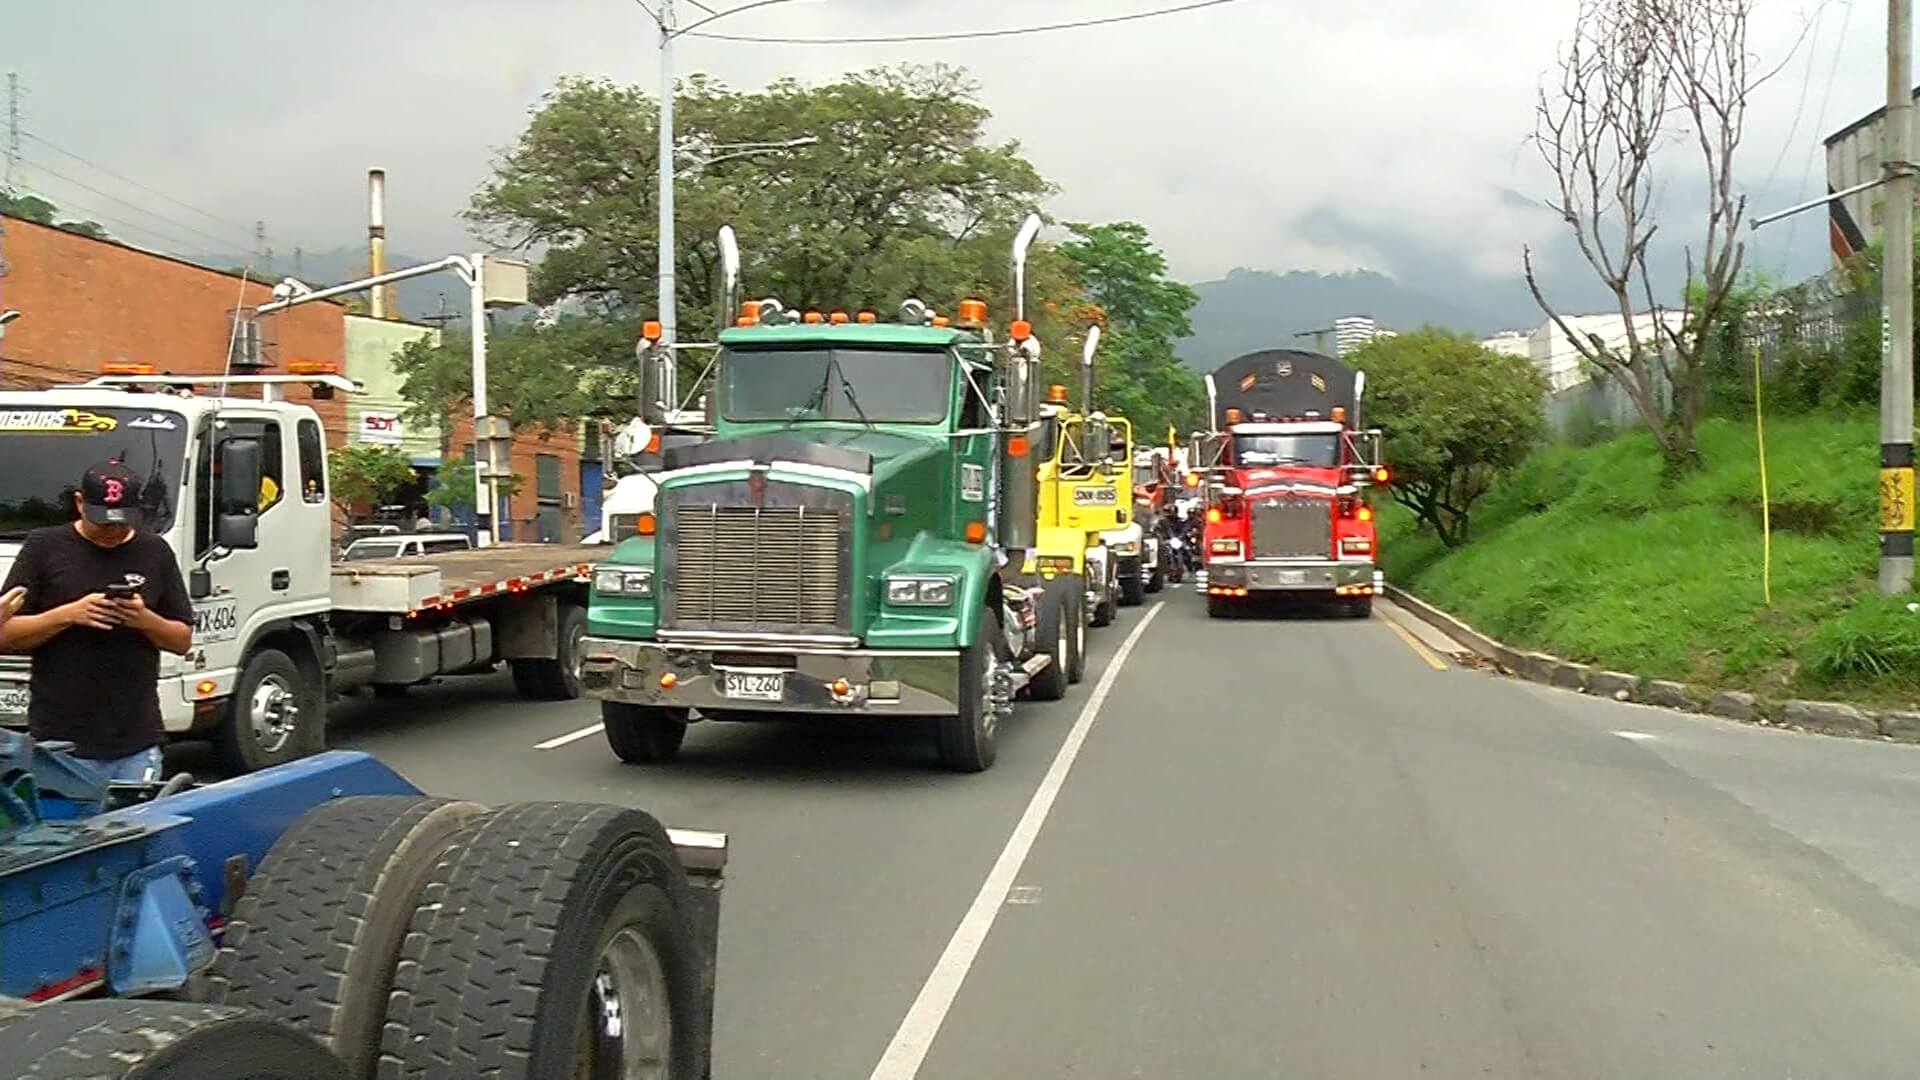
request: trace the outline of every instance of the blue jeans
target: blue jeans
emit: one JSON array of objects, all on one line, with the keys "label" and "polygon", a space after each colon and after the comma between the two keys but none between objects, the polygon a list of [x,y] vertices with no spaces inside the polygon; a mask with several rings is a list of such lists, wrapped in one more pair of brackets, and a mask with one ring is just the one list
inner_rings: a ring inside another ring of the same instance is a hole
[{"label": "blue jeans", "polygon": [[163,772],[162,750],[158,747],[153,747],[124,757],[111,759],[78,759],[97,771],[103,780],[137,782],[161,780]]}]

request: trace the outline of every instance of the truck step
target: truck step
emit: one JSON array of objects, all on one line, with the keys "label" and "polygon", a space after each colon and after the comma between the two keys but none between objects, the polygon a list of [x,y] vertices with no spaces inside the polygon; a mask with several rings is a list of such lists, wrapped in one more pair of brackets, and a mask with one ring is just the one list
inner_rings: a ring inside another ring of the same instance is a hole
[{"label": "truck step", "polygon": [[1014,666],[1012,674],[1012,682],[1016,691],[1030,683],[1037,675],[1051,664],[1053,657],[1049,654],[1038,654]]}]

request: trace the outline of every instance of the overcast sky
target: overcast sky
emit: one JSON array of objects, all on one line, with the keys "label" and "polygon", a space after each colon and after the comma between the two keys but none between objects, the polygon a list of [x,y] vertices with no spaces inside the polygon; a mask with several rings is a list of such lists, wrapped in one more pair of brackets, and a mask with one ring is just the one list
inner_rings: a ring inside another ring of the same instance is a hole
[{"label": "overcast sky", "polygon": [[[1503,188],[1541,198],[1547,191],[1526,140],[1535,88],[1571,24],[1574,0],[1241,0],[1212,9],[1090,30],[954,44],[809,47],[683,40],[678,65],[747,88],[781,75],[824,81],[846,70],[905,61],[961,63],[978,78],[998,136],[1020,139],[1033,162],[1064,190],[1049,210],[1072,219],[1134,218],[1148,225],[1182,277],[1205,280],[1235,268],[1395,271],[1395,238],[1457,252],[1468,270],[1517,274],[1519,246],[1539,223],[1500,204]],[[173,250],[246,251],[259,219],[278,255],[356,243],[364,231],[364,168],[389,170],[389,233],[393,249],[426,257],[469,246],[457,213],[543,91],[564,74],[587,74],[657,86],[656,34],[635,0],[337,0],[323,5],[221,0],[8,0],[0,14],[0,66],[20,73],[24,138],[13,179],[133,240]],[[1767,64],[1784,59],[1806,19],[1816,26],[1786,70],[1754,100],[1740,181],[1766,209],[1819,193],[1825,180],[1820,138],[1876,106],[1883,92],[1884,5],[1863,0],[1764,0],[1752,47]],[[1152,9],[1172,0],[803,0],[735,17],[714,29],[765,34],[879,34],[1009,26]],[[1753,262],[1798,273],[1823,269],[1824,219],[1810,215],[1762,230]],[[1325,228],[1330,211],[1355,228]]]}]

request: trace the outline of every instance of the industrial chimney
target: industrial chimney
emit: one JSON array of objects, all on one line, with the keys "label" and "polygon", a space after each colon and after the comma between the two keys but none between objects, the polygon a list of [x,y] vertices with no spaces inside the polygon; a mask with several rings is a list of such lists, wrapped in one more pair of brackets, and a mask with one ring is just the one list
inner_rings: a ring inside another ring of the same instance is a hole
[{"label": "industrial chimney", "polygon": [[[384,169],[372,168],[368,172],[369,223],[368,232],[370,277],[386,274],[384,216]],[[371,290],[370,313],[376,319],[388,318],[388,287],[376,286]]]}]

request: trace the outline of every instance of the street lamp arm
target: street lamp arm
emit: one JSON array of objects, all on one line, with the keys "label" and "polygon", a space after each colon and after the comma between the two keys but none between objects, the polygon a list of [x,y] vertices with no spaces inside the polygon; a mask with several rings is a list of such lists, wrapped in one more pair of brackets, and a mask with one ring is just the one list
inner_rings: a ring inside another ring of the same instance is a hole
[{"label": "street lamp arm", "polygon": [[404,280],[428,275],[450,269],[455,270],[470,287],[474,278],[472,263],[465,257],[454,255],[433,263],[399,270],[374,277],[345,283],[316,291],[304,292],[261,305],[255,309],[256,315],[272,314],[302,304],[330,299],[337,296],[363,291]]},{"label": "street lamp arm", "polygon": [[683,36],[721,19],[756,9],[783,3],[798,2],[798,0],[751,0],[735,7],[711,13],[702,18],[667,32],[669,38]]}]

